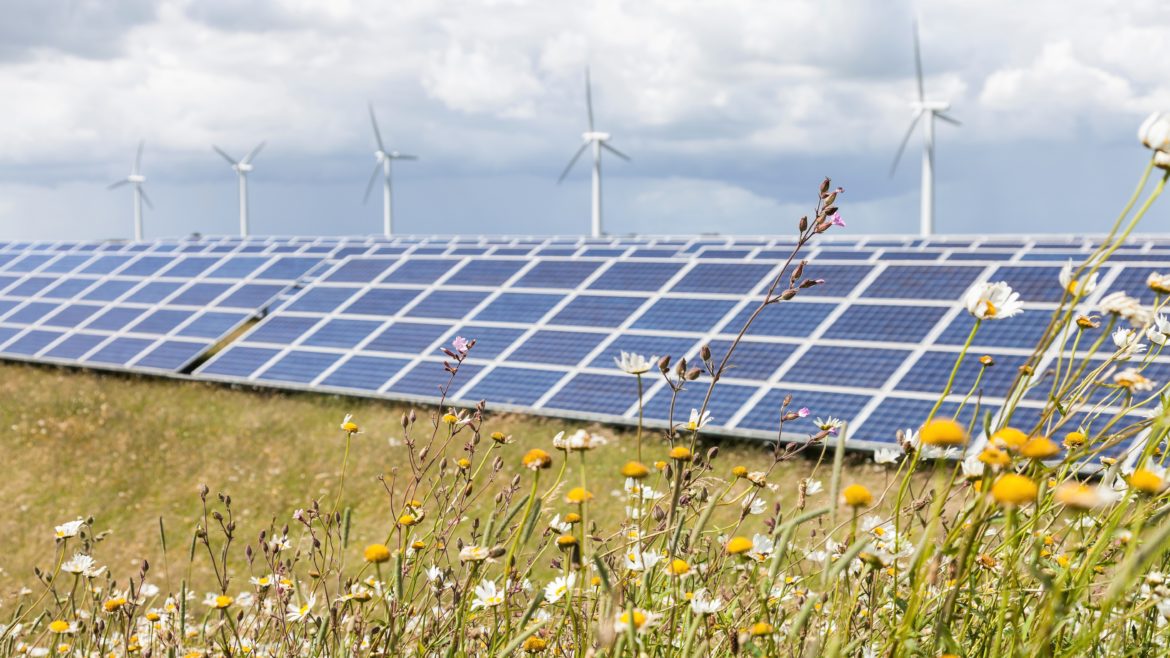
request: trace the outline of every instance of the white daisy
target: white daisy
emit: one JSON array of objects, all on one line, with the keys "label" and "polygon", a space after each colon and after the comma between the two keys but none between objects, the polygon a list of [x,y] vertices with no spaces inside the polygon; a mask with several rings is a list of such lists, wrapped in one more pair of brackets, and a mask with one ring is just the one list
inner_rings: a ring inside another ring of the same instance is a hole
[{"label": "white daisy", "polygon": [[1071,295],[1078,297],[1084,297],[1092,293],[1096,288],[1098,281],[1098,273],[1094,272],[1084,281],[1074,278],[1074,267],[1071,258],[1062,268],[1058,276],[1061,287]]},{"label": "white daisy", "polygon": [[874,451],[873,458],[875,463],[880,464],[893,464],[897,462],[901,456],[900,452],[896,450],[888,448],[880,448]]},{"label": "white daisy", "polygon": [[1019,293],[1014,292],[1007,283],[1002,282],[981,282],[972,287],[968,292],[965,298],[964,303],[970,314],[979,319],[1003,319],[1011,317],[1023,311],[1022,304],[1019,300]]},{"label": "white daisy", "polygon": [[575,584],[576,580],[576,574],[572,573],[567,576],[559,576],[545,586],[544,591],[544,598],[549,603],[555,603],[567,594]]},{"label": "white daisy", "polygon": [[690,604],[692,612],[697,615],[707,615],[717,613],[722,607],[722,601],[717,597],[710,597],[705,587],[694,592]]},{"label": "white daisy", "polygon": [[658,356],[650,356],[648,359],[639,354],[621,351],[620,356],[614,358],[615,363],[619,369],[629,374],[642,374],[650,370],[658,360]]},{"label": "white daisy", "polygon": [[477,610],[483,608],[488,608],[500,605],[504,599],[504,592],[500,590],[494,581],[486,580],[481,582],[474,590],[474,598],[472,602],[472,609]]},{"label": "white daisy", "polygon": [[77,520],[68,522],[55,526],[55,535],[56,539],[63,539],[75,537],[79,532],[84,523],[84,519],[78,518]]}]

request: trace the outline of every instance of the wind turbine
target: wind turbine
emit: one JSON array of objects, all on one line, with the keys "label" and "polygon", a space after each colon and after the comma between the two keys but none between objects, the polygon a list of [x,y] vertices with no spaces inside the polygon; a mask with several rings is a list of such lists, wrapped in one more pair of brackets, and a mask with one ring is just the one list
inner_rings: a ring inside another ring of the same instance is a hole
[{"label": "wind turbine", "polygon": [[375,153],[376,163],[366,188],[363,203],[367,202],[380,170],[383,178],[383,220],[385,236],[390,236],[392,232],[391,162],[395,160],[402,160],[411,161],[418,160],[417,156],[404,154],[394,151],[386,151],[372,105],[369,105],[369,112],[377,147]]},{"label": "wind turbine", "polygon": [[237,173],[239,182],[240,224],[240,234],[243,238],[249,235],[248,218],[247,187],[247,175],[253,168],[251,162],[267,143],[263,141],[256,146],[242,159],[237,161],[220,148],[213,145],[213,149],[231,164],[233,170]]},{"label": "wind turbine", "polygon": [[933,200],[934,119],[938,118],[957,127],[962,124],[945,112],[950,109],[950,102],[927,100],[924,91],[924,82],[917,21],[915,22],[913,36],[917,85],[917,100],[911,103],[914,114],[908,129],[898,149],[890,170],[892,176],[907,145],[919,121],[924,118],[924,145],[922,167],[920,224],[920,234],[924,236],[932,235],[934,226],[933,217],[934,204]]},{"label": "wind turbine", "polygon": [[591,87],[588,67],[585,72],[587,112],[588,116],[588,130],[582,134],[583,143],[571,159],[558,180],[558,184],[564,180],[582,154],[592,145],[593,155],[592,192],[592,216],[591,231],[592,237],[599,237],[603,234],[602,227],[601,202],[601,149],[606,149],[624,160],[629,161],[629,157],[609,144],[610,134],[605,132],[595,131],[591,94]]},{"label": "wind turbine", "polygon": [[143,229],[142,206],[143,202],[153,210],[153,206],[142,187],[146,179],[141,173],[141,163],[144,146],[144,141],[140,141],[132,169],[129,175],[124,179],[115,182],[107,187],[111,190],[129,184],[134,184],[133,200],[134,204],[134,241],[143,241]]}]

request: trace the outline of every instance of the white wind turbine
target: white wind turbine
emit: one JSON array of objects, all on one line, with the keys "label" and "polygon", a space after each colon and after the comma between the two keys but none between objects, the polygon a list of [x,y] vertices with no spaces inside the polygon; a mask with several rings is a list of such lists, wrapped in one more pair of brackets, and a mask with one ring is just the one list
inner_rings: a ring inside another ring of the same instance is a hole
[{"label": "white wind turbine", "polygon": [[588,130],[582,134],[583,143],[571,159],[558,180],[558,184],[564,180],[582,154],[592,145],[593,155],[592,192],[592,216],[591,231],[592,237],[599,237],[603,234],[602,225],[601,194],[601,149],[606,149],[624,160],[629,161],[629,157],[609,144],[610,134],[605,132],[595,131],[591,94],[591,88],[589,71],[587,68],[585,73],[586,91],[586,99],[588,119]]},{"label": "white wind turbine", "polygon": [[391,164],[394,160],[414,161],[419,160],[417,156],[404,154],[394,151],[386,151],[372,105],[369,105],[369,112],[377,147],[375,153],[376,163],[366,188],[363,203],[367,202],[380,170],[383,178],[383,213],[384,235],[389,237],[392,233],[392,205]]},{"label": "white wind turbine", "polygon": [[144,146],[144,142],[140,141],[132,169],[127,177],[108,186],[110,190],[132,183],[134,187],[133,197],[134,217],[134,241],[143,241],[143,228],[142,203],[153,209],[152,205],[143,188],[146,179],[141,172],[141,163]]},{"label": "white wind turbine", "polygon": [[937,118],[957,126],[962,124],[945,112],[951,108],[949,102],[929,100],[925,98],[923,72],[917,23],[915,22],[913,35],[918,99],[910,104],[914,114],[908,129],[898,149],[890,170],[892,176],[907,145],[919,121],[925,117],[924,125],[924,146],[922,166],[920,225],[920,234],[924,236],[932,235],[934,227],[933,215],[934,205],[933,195],[934,179],[933,170],[934,148],[934,119]]},{"label": "white wind turbine", "polygon": [[242,159],[237,161],[220,148],[213,145],[213,149],[231,164],[233,170],[237,173],[239,182],[240,224],[240,234],[243,238],[249,235],[248,218],[247,187],[247,175],[253,168],[252,161],[265,145],[264,140],[256,146]]}]

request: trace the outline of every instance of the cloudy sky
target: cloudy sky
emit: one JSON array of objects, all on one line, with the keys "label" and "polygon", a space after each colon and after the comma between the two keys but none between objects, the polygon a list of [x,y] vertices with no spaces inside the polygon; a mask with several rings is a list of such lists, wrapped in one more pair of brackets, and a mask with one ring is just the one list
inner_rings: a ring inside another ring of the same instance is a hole
[{"label": "cloudy sky", "polygon": [[[146,140],[144,170],[155,209],[146,215],[148,237],[233,232],[238,224],[235,175],[211,149],[213,143],[239,156],[263,139],[269,141],[250,180],[254,232],[265,234],[355,234],[381,231],[379,199],[361,203],[375,148],[365,106],[374,103],[389,147],[422,156],[396,168],[396,228],[405,233],[582,233],[589,228],[588,168],[582,166],[559,187],[555,179],[579,144],[585,124],[583,70],[591,66],[598,124],[633,161],[605,160],[605,215],[610,233],[787,233],[825,174],[846,188],[845,218],[855,234],[910,232],[917,230],[920,139],[915,138],[896,176],[888,176],[892,156],[909,122],[914,88],[911,24],[919,17],[929,96],[950,101],[963,127],[937,126],[937,228],[946,233],[1100,231],[1112,219],[1146,162],[1135,129],[1150,110],[1170,108],[1170,4],[1162,0],[1107,0],[1070,7],[1067,0],[949,0],[915,3],[860,0],[579,0],[575,2],[371,0],[6,0],[0,36],[0,238],[101,238],[130,235],[131,191],[104,187],[128,172],[138,140]],[[1164,206],[1145,228],[1168,232]]]}]

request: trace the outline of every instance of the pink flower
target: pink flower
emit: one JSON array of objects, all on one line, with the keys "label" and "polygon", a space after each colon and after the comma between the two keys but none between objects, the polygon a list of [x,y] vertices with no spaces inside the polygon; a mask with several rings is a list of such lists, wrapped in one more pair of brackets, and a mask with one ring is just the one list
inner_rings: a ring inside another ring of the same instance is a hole
[{"label": "pink flower", "polygon": [[456,351],[461,354],[465,354],[468,350],[468,340],[461,336],[457,336],[452,342],[452,344]]},{"label": "pink flower", "polygon": [[829,217],[830,223],[835,226],[845,227],[846,225],[844,221],[841,217],[839,213],[835,213]]},{"label": "pink flower", "polygon": [[806,407],[801,407],[797,412],[798,417],[804,418],[810,416],[810,409]]}]

